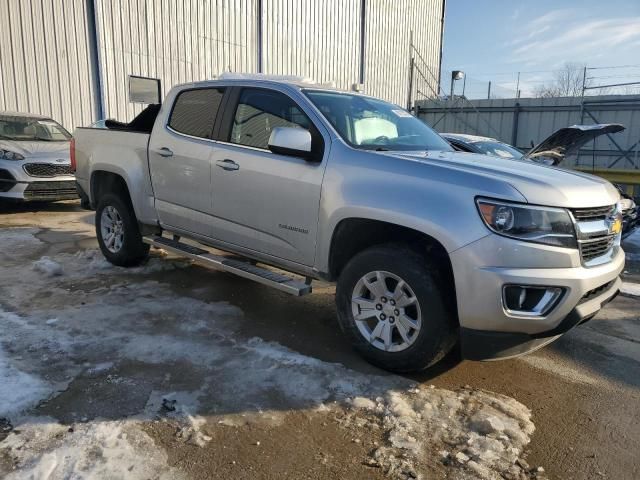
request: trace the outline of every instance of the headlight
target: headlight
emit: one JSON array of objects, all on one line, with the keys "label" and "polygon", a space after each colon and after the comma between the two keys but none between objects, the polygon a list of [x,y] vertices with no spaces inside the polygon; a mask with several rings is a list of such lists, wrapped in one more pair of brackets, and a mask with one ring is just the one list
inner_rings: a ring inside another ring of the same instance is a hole
[{"label": "headlight", "polygon": [[24,160],[25,157],[18,153],[13,152],[8,150],[4,150],[0,149],[0,160],[13,160],[17,161]]},{"label": "headlight", "polygon": [[526,241],[564,247],[577,248],[576,236],[572,220],[569,214],[566,210],[558,208],[532,206],[485,199],[476,199],[477,204],[480,215],[489,229],[500,235]]}]

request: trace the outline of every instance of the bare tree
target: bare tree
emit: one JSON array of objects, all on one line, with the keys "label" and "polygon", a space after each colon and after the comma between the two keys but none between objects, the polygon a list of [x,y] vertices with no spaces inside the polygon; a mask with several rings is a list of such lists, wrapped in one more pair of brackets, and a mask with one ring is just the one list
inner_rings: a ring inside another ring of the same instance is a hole
[{"label": "bare tree", "polygon": [[[534,90],[534,95],[539,98],[562,97],[573,97],[582,95],[584,71],[585,65],[576,63],[566,62],[562,68],[555,71],[553,75],[555,79],[549,84],[541,85]],[[590,82],[587,78],[584,86],[589,86]]]}]

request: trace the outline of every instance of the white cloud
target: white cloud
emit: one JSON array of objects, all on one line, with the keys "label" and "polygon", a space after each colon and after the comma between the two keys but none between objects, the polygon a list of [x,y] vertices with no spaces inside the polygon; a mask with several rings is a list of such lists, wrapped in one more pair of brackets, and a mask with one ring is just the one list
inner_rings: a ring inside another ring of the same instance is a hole
[{"label": "white cloud", "polygon": [[531,21],[523,27],[521,34],[510,44],[514,47],[511,61],[543,64],[547,66],[568,61],[588,61],[609,52],[618,54],[629,49],[640,40],[640,17],[625,17],[591,20],[582,19],[576,10],[565,9],[552,11]]}]

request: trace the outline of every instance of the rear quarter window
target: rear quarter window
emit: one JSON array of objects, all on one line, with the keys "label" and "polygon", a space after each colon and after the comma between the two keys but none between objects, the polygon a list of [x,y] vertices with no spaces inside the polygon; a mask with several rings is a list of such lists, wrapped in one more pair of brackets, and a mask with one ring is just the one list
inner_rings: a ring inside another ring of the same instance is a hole
[{"label": "rear quarter window", "polygon": [[177,132],[188,135],[201,138],[211,138],[217,113],[219,109],[224,93],[224,88],[202,88],[198,89],[188,90],[182,92],[177,96],[169,119],[168,126]]}]

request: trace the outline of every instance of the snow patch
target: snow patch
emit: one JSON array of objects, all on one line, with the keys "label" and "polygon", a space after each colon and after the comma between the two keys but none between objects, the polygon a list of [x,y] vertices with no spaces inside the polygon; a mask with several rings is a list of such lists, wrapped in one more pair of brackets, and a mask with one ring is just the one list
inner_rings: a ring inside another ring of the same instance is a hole
[{"label": "snow patch", "polygon": [[139,421],[118,421],[76,424],[70,431],[69,427],[60,425],[51,419],[38,417],[30,419],[20,426],[20,433],[11,433],[3,443],[3,449],[18,463],[18,470],[7,475],[6,480],[15,480],[28,478],[48,480],[78,478],[94,479],[111,478],[134,480],[143,478],[166,479],[177,479],[184,478],[183,474],[167,466],[167,454],[156,446],[151,438],[139,428]]},{"label": "snow patch", "polygon": [[[438,452],[444,462],[450,462],[465,474],[475,478],[490,479],[501,478],[507,472],[515,478],[530,474],[516,463],[535,430],[530,410],[512,398],[479,390],[465,388],[456,392],[434,388],[416,388],[404,391],[390,391],[375,408],[380,422],[391,444],[377,448],[373,454],[373,461],[383,468],[388,475],[396,479],[418,478],[420,474],[420,461],[432,460],[433,452]],[[370,409],[372,401],[359,403],[364,409]],[[449,451],[442,451],[441,445],[447,446]],[[350,403],[352,407],[357,408],[353,399]]]},{"label": "snow patch", "polygon": [[[51,394],[52,390],[51,386],[37,377],[31,374],[18,369],[10,359],[9,359],[0,345],[0,417],[11,417],[34,405]],[[8,313],[0,311],[0,321]]]},{"label": "snow patch", "polygon": [[373,400],[363,397],[356,397],[352,399],[348,399],[348,403],[354,408],[359,409],[372,410],[372,411],[376,409],[377,405]]},{"label": "snow patch", "polygon": [[635,296],[640,297],[640,283],[623,282],[621,288],[621,293],[632,296]]},{"label": "snow patch", "polygon": [[94,375],[105,372],[113,368],[114,364],[113,362],[101,362],[88,369],[87,373],[90,375]]},{"label": "snow patch", "polygon": [[19,227],[15,227],[13,228],[3,228],[1,233],[2,241],[3,251],[8,252],[13,252],[25,250],[32,250],[34,246],[41,246],[42,242],[34,236],[41,231],[37,228]]},{"label": "snow patch", "polygon": [[41,259],[33,263],[33,269],[49,277],[60,276],[63,274],[63,270],[62,266],[58,263],[52,260],[48,256],[43,256]]}]

